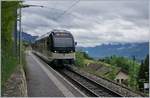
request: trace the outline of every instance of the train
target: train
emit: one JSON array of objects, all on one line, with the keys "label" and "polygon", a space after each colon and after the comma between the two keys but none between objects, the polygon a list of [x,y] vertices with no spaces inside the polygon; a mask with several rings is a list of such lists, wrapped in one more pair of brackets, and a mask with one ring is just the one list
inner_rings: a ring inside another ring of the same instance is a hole
[{"label": "train", "polygon": [[53,30],[37,38],[35,41],[32,45],[33,52],[37,55],[41,57],[45,60],[53,64],[58,65],[65,63],[74,64],[75,60],[75,46],[77,45],[77,41],[76,43],[73,36],[70,31],[64,30],[60,30],[57,29]]}]

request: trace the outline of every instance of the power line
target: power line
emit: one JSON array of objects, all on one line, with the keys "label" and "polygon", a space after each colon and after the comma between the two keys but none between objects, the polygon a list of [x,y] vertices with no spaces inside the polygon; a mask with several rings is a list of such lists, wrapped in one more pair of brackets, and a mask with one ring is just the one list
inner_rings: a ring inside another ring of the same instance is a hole
[{"label": "power line", "polygon": [[[71,13],[68,14],[80,20],[87,20],[92,22],[90,23],[94,23],[101,24],[97,21],[99,20],[87,19],[84,17],[80,17],[75,15]],[[65,25],[59,24],[59,26],[61,26],[66,27],[70,25]]]},{"label": "power line", "polygon": [[75,3],[73,3],[70,7],[57,17],[54,19],[56,20],[63,16],[65,14],[70,10],[78,3],[79,3],[80,0],[76,0],[78,1],[75,1]]},{"label": "power line", "polygon": [[[66,13],[78,3],[79,3],[80,0],[76,0],[78,1],[74,1],[76,2],[72,4],[67,10],[57,9],[58,10],[62,11],[64,12],[57,17],[58,18],[52,18],[55,20],[59,19],[61,17]],[[70,15],[82,20],[84,20],[86,19],[75,15],[71,13],[69,13]],[[101,24],[97,21],[92,19],[87,19],[89,20],[87,21],[91,20],[92,23],[93,21],[98,24]],[[57,26],[69,26],[67,25],[57,24],[59,25]],[[57,8],[53,8],[51,9],[55,9]]]},{"label": "power line", "polygon": [[[56,20],[63,16],[65,14],[71,9],[78,3],[79,3],[80,0],[76,0],[78,1],[74,1],[76,2],[74,3],[66,10],[57,9],[57,10],[59,10],[63,11],[63,13],[59,15],[57,16],[59,17],[53,19]],[[85,18],[79,17],[73,14],[69,13],[70,15],[82,20],[85,20]],[[99,24],[98,21],[95,20],[95,21],[93,19],[88,19],[88,21],[91,20],[92,23],[93,21],[96,22],[98,24]],[[66,27],[67,26],[69,25],[56,24],[61,27],[62,26]],[[52,9],[56,9],[57,8],[50,8]],[[90,31],[91,31],[91,30],[90,29]]]}]

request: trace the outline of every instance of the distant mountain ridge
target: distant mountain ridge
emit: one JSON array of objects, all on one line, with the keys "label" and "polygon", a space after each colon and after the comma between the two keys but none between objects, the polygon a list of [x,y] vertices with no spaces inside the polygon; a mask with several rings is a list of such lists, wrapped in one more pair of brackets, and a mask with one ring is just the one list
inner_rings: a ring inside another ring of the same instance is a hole
[{"label": "distant mountain ridge", "polygon": [[81,50],[79,51],[84,51],[88,53],[91,57],[96,58],[103,58],[109,56],[115,55],[127,57],[132,58],[132,56],[134,56],[138,59],[140,60],[145,58],[145,57],[149,52],[149,42],[144,42],[142,43],[134,43],[118,44],[109,44],[105,45],[105,44],[93,47],[77,47],[76,49],[77,51]]},{"label": "distant mountain ridge", "polygon": [[[121,44],[122,43],[115,44],[107,44],[107,45],[105,44],[93,47],[76,47],[76,50],[79,51],[83,51],[88,52],[89,56],[90,56],[97,59],[99,58],[103,58],[105,57],[114,55],[123,56],[127,57],[132,58],[132,56],[134,56],[138,59],[140,60],[145,58],[145,57],[149,52],[149,42],[145,42],[141,43],[131,43]],[[33,36],[25,32],[22,32],[22,40],[25,41],[30,42],[28,43],[33,43],[38,36]]]},{"label": "distant mountain ridge", "polygon": [[33,36],[25,32],[22,32],[22,40],[30,43],[33,43],[38,36]]}]

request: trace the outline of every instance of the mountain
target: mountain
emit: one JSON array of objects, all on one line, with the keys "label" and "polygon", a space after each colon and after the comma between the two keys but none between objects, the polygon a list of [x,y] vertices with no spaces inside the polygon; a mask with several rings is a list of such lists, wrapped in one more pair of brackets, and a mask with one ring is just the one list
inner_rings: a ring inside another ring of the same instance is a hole
[{"label": "mountain", "polygon": [[[144,59],[149,52],[149,43],[147,42],[143,42],[145,43],[132,43],[120,44],[122,43],[114,44],[105,44],[93,47],[77,47],[76,49],[77,51],[81,51],[88,52],[89,56],[90,56],[96,59],[102,58],[114,55],[122,56],[132,58],[133,55],[134,57],[135,55],[136,59],[140,60]],[[32,43],[33,43],[38,36],[33,36],[25,32],[22,32],[22,40],[25,41]]]},{"label": "mountain", "polygon": [[28,43],[33,43],[38,36],[33,36],[25,32],[22,32],[22,40],[25,41],[30,42]]},{"label": "mountain", "polygon": [[77,47],[76,50],[79,51],[83,51],[88,53],[89,55],[90,56],[96,59],[100,58],[104,58],[105,57],[114,55],[127,57],[132,58],[134,56],[139,60],[144,59],[149,52],[149,43],[147,42],[143,42],[145,43],[133,43],[119,44],[121,43],[116,44],[112,45],[114,44],[107,44],[107,45],[105,44],[93,47]]}]

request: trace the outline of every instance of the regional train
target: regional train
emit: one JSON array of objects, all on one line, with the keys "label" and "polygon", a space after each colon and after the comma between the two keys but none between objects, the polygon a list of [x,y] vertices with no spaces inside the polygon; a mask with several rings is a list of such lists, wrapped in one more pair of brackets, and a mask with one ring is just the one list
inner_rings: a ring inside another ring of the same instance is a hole
[{"label": "regional train", "polygon": [[47,61],[48,61],[54,64],[66,63],[73,64],[75,60],[75,47],[77,43],[74,40],[74,38],[70,31],[64,30],[53,30],[37,38],[34,44],[32,44],[33,52],[37,55],[41,57]]}]

